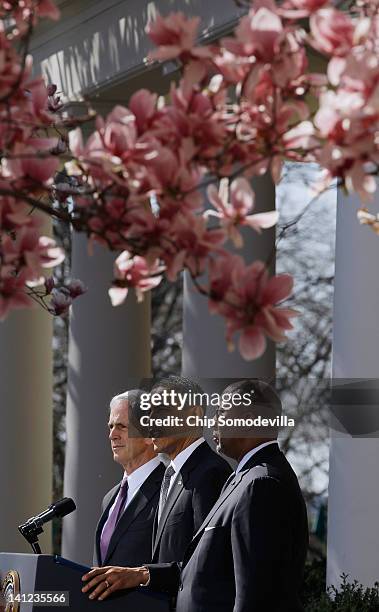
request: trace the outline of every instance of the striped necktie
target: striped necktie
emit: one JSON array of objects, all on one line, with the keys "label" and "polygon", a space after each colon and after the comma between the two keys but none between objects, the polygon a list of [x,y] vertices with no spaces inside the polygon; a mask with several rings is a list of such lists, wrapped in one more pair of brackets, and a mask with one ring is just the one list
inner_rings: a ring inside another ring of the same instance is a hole
[{"label": "striped necktie", "polygon": [[168,495],[169,488],[172,476],[176,473],[174,469],[170,464],[166,469],[163,479],[160,495],[158,514],[158,524],[161,517],[162,511],[167,499]]}]

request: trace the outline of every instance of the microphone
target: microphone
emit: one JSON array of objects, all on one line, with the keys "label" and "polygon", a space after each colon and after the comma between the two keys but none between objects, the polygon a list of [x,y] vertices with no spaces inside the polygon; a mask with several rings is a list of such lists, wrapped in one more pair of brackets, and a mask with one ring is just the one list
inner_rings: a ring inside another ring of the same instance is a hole
[{"label": "microphone", "polygon": [[77,509],[73,500],[66,497],[50,505],[47,510],[44,511],[35,517],[29,518],[26,524],[32,521],[44,524],[56,517],[63,517]]},{"label": "microphone", "polygon": [[38,535],[43,532],[43,525],[56,517],[62,518],[77,509],[74,501],[70,498],[66,497],[50,505],[46,510],[35,516],[28,519],[25,523],[21,524],[18,528],[20,532],[31,545],[35,553],[40,554],[41,552],[38,542]]}]

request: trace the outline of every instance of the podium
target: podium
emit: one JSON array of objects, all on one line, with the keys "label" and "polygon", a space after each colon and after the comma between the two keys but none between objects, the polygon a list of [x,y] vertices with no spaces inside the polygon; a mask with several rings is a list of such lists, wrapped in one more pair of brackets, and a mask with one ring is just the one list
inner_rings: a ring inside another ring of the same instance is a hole
[{"label": "podium", "polygon": [[[57,563],[56,556],[43,554],[39,555],[32,554],[0,553],[0,584],[7,576],[8,594],[19,590],[19,603],[5,609],[14,612],[53,612],[69,610],[76,612],[98,611],[109,612],[170,612],[169,599],[166,595],[150,591],[148,587],[140,587],[136,589],[120,591],[104,601],[90,601],[88,595],[81,592],[83,585],[81,578],[84,572],[78,567]],[[0,612],[4,610],[4,601],[0,598]]]}]

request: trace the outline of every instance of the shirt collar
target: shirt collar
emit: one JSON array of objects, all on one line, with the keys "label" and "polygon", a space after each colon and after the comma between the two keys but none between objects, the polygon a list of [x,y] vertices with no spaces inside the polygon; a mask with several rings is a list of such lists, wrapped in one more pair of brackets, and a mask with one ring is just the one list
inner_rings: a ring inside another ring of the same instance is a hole
[{"label": "shirt collar", "polygon": [[160,463],[159,457],[155,457],[135,470],[129,475],[125,471],[123,480],[126,479],[128,480],[128,495],[130,496],[141,487],[141,486],[150,475],[153,471]]},{"label": "shirt collar", "polygon": [[174,469],[177,474],[180,471],[184,464],[189,458],[196,448],[200,446],[205,440],[202,436],[183,450],[169,463]]},{"label": "shirt collar", "polygon": [[265,447],[272,444],[277,444],[277,440],[273,440],[271,441],[265,442],[252,449],[246,453],[239,463],[236,470],[236,473],[240,472],[245,464],[250,460],[250,458],[260,450]]}]

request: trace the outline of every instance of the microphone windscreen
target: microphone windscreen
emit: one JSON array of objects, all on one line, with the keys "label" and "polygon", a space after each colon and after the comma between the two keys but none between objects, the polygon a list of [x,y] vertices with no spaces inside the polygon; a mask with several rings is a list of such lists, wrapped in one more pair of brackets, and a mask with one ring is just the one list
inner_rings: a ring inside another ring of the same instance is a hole
[{"label": "microphone windscreen", "polygon": [[70,498],[66,497],[54,503],[51,507],[54,511],[55,516],[60,517],[66,516],[68,514],[76,510],[76,505],[74,501]]}]

